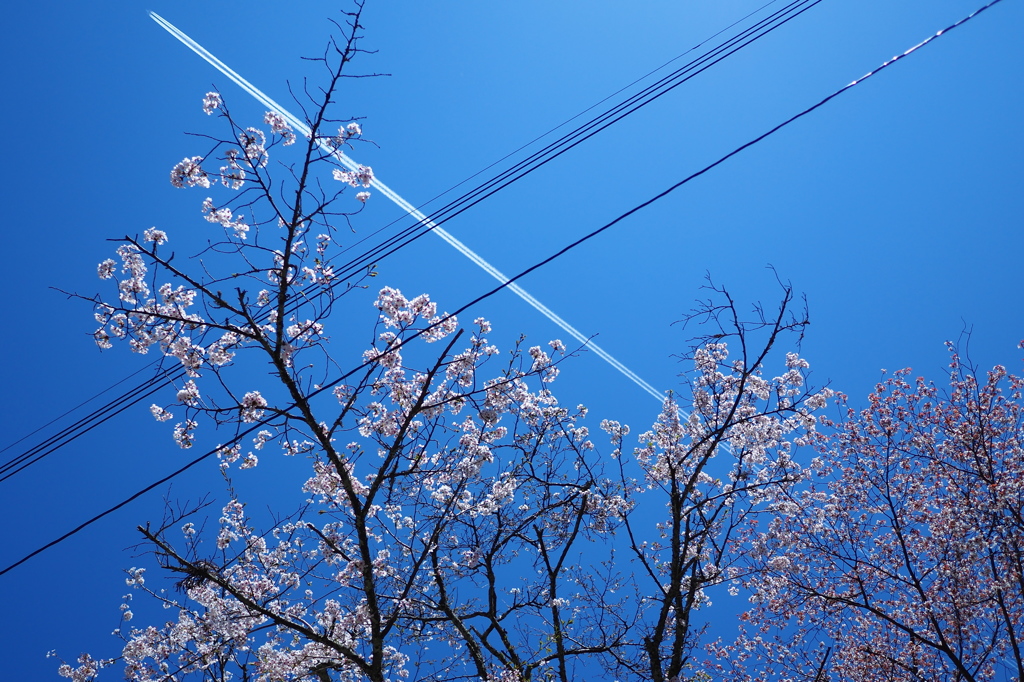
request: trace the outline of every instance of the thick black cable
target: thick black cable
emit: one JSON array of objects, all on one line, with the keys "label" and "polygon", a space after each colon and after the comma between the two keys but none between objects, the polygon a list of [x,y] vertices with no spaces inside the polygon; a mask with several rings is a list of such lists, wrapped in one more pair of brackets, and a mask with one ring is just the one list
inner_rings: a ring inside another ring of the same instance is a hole
[{"label": "thick black cable", "polygon": [[148,397],[163,389],[167,385],[186,375],[184,370],[175,371],[171,370],[155,376],[65,428],[18,456],[0,466],[0,484],[21,471],[59,449],[67,445]]},{"label": "thick black cable", "polygon": [[[16,562],[0,570],[0,576],[15,568],[48,549],[71,537],[90,525],[127,505],[136,499],[167,482],[223,449],[219,447],[205,453],[157,481],[145,487],[119,503],[96,515],[63,535],[25,556]],[[231,444],[265,424],[267,422],[260,422],[239,434],[231,441],[227,445]]]},{"label": "thick black cable", "polygon": [[452,315],[458,314],[470,307],[486,299],[522,278],[610,228],[625,219],[720,165],[726,161],[828,103],[828,102],[863,82],[940,37],[970,20],[1003,0],[992,0],[987,4],[946,28],[941,30],[899,55],[893,57],[871,71],[753,139],[647,200],[573,242],[546,258],[533,265],[496,287],[455,311]]},{"label": "thick black cable", "polygon": [[0,449],[0,453],[3,453],[49,426],[57,422],[83,407],[107,392],[139,374],[156,366],[158,361],[154,361],[130,374],[78,404],[70,408],[63,413],[59,415],[18,439],[12,442]]},{"label": "thick black cable", "polygon": [[[888,60],[878,67],[778,125],[725,155],[644,202],[584,236],[447,315],[435,323],[417,332],[386,352],[393,352],[433,328],[504,289],[513,283],[585,242],[714,168],[785,127],[816,110],[835,98],[944,35],[964,24],[1003,0],[993,0],[946,28],[939,31],[901,54]],[[227,445],[222,445],[193,460],[187,464],[108,509],[0,571],[3,575],[49,548],[67,539],[93,523],[126,505],[144,494],[168,481],[219,451]],[[375,360],[370,360],[362,363],[337,379],[310,394],[310,398],[332,388]],[[241,438],[273,420],[272,416],[259,422],[234,437],[228,445],[238,442]]]},{"label": "thick black cable", "polygon": [[[448,204],[434,214],[439,224],[448,220],[519,179],[631,113],[651,102],[722,59],[770,32],[822,0],[793,0],[790,4],[763,19],[682,67],[596,117],[522,161]],[[0,478],[1,483],[15,473],[40,460],[110,418],[102,418],[102,412],[94,412],[29,450],[0,466],[0,474],[30,459],[32,459],[10,474]],[[365,253],[343,266],[344,271],[337,279],[342,281],[352,276],[372,260],[379,260],[410,244],[428,231],[422,223],[418,222]],[[697,49],[721,34],[778,1],[773,0],[726,27],[680,55],[590,107],[497,161],[456,185],[457,187],[545,136],[581,116],[616,95]],[[113,409],[114,405],[125,405],[116,411],[121,412],[154,392],[141,394],[129,390],[104,409]],[[693,68],[720,54],[724,50],[730,48],[766,26],[772,27],[739,46],[682,80],[677,80],[691,72]],[[374,234],[378,233],[403,219],[402,216],[338,253],[344,253]],[[526,171],[522,169],[560,147],[563,149],[545,160],[540,161]],[[801,6],[807,6],[795,14],[791,14],[783,21],[772,26],[772,22]],[[622,110],[629,107],[652,93],[658,93],[622,114]],[[71,412],[70,411],[32,432],[36,433]],[[423,207],[452,190],[453,187],[425,203]],[[33,434],[28,434],[3,449],[8,449]],[[101,419],[95,425],[88,426],[90,419]],[[287,312],[292,312],[300,304],[296,302]],[[76,429],[82,429],[76,436],[69,435]],[[414,234],[403,242],[398,242],[402,237]],[[521,170],[520,174],[510,180],[508,178]],[[667,83],[672,86],[659,92]],[[584,137],[578,137],[587,131],[592,131]],[[594,129],[599,123],[605,123],[600,128]],[[173,381],[181,376],[177,376],[168,380]],[[616,116],[613,120],[607,121],[611,116]],[[61,444],[50,446],[60,440]],[[471,203],[466,202],[475,198]]]}]

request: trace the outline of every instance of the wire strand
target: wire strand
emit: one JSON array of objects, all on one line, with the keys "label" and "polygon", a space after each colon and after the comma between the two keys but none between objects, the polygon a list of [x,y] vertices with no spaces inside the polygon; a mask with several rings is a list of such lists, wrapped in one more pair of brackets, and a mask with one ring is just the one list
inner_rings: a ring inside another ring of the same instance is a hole
[{"label": "wire strand", "polygon": [[[436,323],[414,334],[390,351],[396,350],[420,335],[493,295],[525,276],[596,236],[630,216],[666,196],[776,132],[818,109],[833,99],[881,72],[892,65],[966,23],[1003,0],[992,0],[964,18],[939,31],[901,54],[888,60],[878,67],[748,142],[654,196],[518,274],[503,284],[479,296]],[[90,525],[119,509],[146,493],[168,481],[269,422],[269,417],[236,435],[229,443],[209,451],[156,482],[147,486],[119,503],[96,515],[65,534],[0,570],[0,576],[5,574],[41,553],[71,537]],[[360,364],[341,377],[311,394],[310,398],[333,387],[374,360]]]},{"label": "wire strand", "polygon": [[[344,270],[337,278],[342,281],[354,275],[371,260],[386,257],[409,245],[424,234],[559,156],[629,114],[657,99],[668,91],[657,92],[668,84],[671,90],[695,75],[691,70],[767,26],[772,26],[743,45],[732,50],[731,54],[770,32],[797,15],[792,15],[772,27],[773,22],[800,6],[817,4],[820,0],[794,0],[788,4],[673,72],[584,124],[448,204],[427,219],[433,227],[418,221],[397,235],[341,266]],[[142,390],[153,380],[123,393],[105,406],[65,428],[0,466],[0,483],[42,459],[155,392]],[[772,0],[691,48],[510,153],[418,207],[422,208],[576,119],[682,58],[781,0]],[[532,296],[516,287],[516,292],[551,320],[571,333],[580,342],[589,343],[595,353],[659,401],[661,393],[562,319]],[[146,368],[143,368],[5,447],[3,452],[85,405]],[[402,220],[404,215],[371,233],[339,253],[343,253]],[[702,71],[725,58],[727,54],[703,67]],[[560,148],[558,153],[544,160],[544,155]],[[182,377],[179,373],[166,379],[172,382]],[[625,113],[621,112],[638,101],[642,102]],[[414,234],[400,244],[398,240],[408,234]],[[104,416],[107,410],[116,410],[108,416]],[[296,301],[289,311],[301,304]],[[684,81],[678,79],[691,73]],[[578,136],[591,131],[585,138]],[[519,175],[507,180],[519,170]],[[594,130],[595,126],[602,123],[602,127]]]}]

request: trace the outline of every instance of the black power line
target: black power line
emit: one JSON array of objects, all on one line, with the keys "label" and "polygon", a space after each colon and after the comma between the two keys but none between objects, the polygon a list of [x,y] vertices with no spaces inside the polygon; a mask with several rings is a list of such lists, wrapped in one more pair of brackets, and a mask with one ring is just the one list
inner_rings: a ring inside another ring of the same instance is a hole
[{"label": "black power line", "polygon": [[[736,148],[722,157],[598,228],[516,275],[504,283],[477,297],[435,323],[414,334],[391,350],[397,350],[420,335],[495,294],[523,277],[605,231],[630,216],[660,199],[794,122],[811,113],[850,89],[860,84],[902,59],[969,21],[1003,0],[992,0],[979,9],[900,54],[886,61],[876,68],[748,142]],[[243,437],[272,420],[271,416],[242,432],[226,444],[209,451],[156,482],[146,487],[114,506],[100,513],[68,532],[2,569],[0,575],[5,574],[37,555],[76,534],[93,523],[123,507],[135,499],[166,482],[226,447],[238,442]],[[320,393],[331,389],[373,361],[363,363],[311,394],[311,398]]]},{"label": "black power line", "polygon": [[158,362],[153,362],[148,365],[130,374],[77,405],[73,407],[30,432],[0,449],[0,453],[5,452],[20,443],[51,425],[66,417],[116,387],[146,370],[154,367]]},{"label": "black power line", "polygon": [[[738,51],[773,32],[824,0],[795,0],[788,5],[713,48],[634,95],[622,101],[516,164],[464,194],[428,216],[426,221],[417,221],[340,267],[339,277],[343,279],[403,248],[430,231],[433,226],[439,226],[509,185],[524,177],[625,117],[658,99]],[[384,229],[398,222],[402,217],[387,225]]]},{"label": "black power line", "polygon": [[185,373],[183,369],[178,368],[171,370],[163,370],[94,411],[0,466],[0,482],[4,481],[59,449],[65,446],[139,402],[160,390],[166,385],[182,377]]},{"label": "black power line", "polygon": [[[468,192],[428,217],[430,219],[439,217],[450,207],[461,203],[468,197],[494,184],[529,162],[544,155],[598,122],[603,121],[639,98],[665,85],[667,81],[678,77],[696,64],[705,60],[714,52],[729,44],[734,43],[802,2],[807,0],[797,0],[744,31],[673,73],[619,104],[535,153],[529,158]],[[781,0],[772,0],[699,43],[693,47],[623,87],[546,132],[540,135],[453,186],[416,207],[420,212],[427,206],[507,159],[579,118],[615,96],[627,90],[701,47],[731,28],[745,21]],[[346,252],[405,219],[404,215],[365,235],[344,249],[340,253]]]},{"label": "black power line", "polygon": [[[783,25],[822,0],[793,0],[789,4],[725,41],[634,95],[621,102],[508,169],[452,201],[430,217],[438,225],[448,220],[564,153],[626,116],[660,97],[716,63]],[[94,412],[0,466],[0,483],[156,392],[159,387],[150,379],[142,385],[129,390]],[[337,281],[344,281],[375,260],[379,260],[410,244],[430,230],[423,223],[417,222],[384,242],[348,262],[337,276]],[[673,59],[499,160],[456,185],[461,185],[533,143],[692,52],[726,31],[780,0],[772,0]],[[339,253],[343,253],[402,220],[404,216],[371,233]],[[4,448],[2,452],[79,408],[73,409]],[[168,384],[184,376],[180,370],[173,374],[163,373]],[[451,191],[454,187],[423,204],[420,209]],[[86,404],[111,388],[109,388],[78,406]],[[300,304],[296,301],[289,313]],[[149,366],[158,366],[159,360]]]}]

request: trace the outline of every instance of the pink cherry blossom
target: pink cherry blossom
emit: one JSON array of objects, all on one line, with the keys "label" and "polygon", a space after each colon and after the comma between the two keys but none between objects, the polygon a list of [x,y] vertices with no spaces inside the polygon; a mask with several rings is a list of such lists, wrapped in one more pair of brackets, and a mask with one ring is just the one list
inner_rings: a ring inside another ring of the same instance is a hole
[{"label": "pink cherry blossom", "polygon": [[208,116],[216,110],[220,108],[223,104],[220,94],[216,92],[208,92],[203,99],[203,110]]},{"label": "pink cherry blossom", "polygon": [[206,188],[209,188],[211,184],[208,174],[202,169],[201,165],[203,158],[199,156],[187,157],[174,166],[170,174],[170,179],[173,186],[178,188],[198,186]]}]

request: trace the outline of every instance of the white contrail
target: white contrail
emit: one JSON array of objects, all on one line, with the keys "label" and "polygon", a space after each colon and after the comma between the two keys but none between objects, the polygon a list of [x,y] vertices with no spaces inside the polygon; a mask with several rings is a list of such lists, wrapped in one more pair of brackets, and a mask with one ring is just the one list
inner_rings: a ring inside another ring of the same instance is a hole
[{"label": "white contrail", "polygon": [[[149,16],[180,41],[269,109],[281,114],[297,132],[308,137],[311,132],[308,126],[285,109],[173,25],[151,10]],[[637,385],[660,402],[664,401],[664,395],[517,284],[512,282],[507,288]],[[506,283],[510,279],[448,232],[433,222],[424,214],[375,177],[372,186],[501,283]],[[330,148],[324,143],[322,147],[336,156],[342,164],[350,170],[355,170],[360,166],[340,150]]]}]

